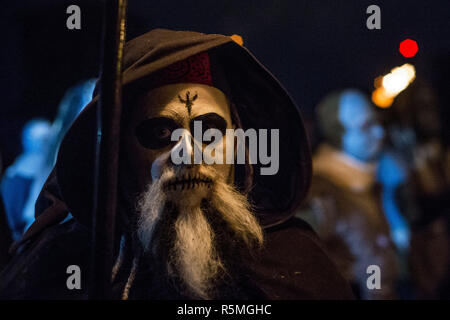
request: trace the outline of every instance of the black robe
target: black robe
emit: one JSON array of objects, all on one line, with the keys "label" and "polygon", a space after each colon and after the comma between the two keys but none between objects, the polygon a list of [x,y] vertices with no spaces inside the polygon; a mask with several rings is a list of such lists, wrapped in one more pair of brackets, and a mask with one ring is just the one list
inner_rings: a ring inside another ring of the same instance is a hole
[{"label": "black robe", "polygon": [[[317,237],[308,224],[297,218],[292,218],[282,224],[265,230],[265,242],[263,250],[253,258],[245,259],[244,274],[236,275],[233,286],[225,289],[219,298],[228,299],[352,299],[353,295],[348,284],[325,253]],[[72,219],[64,223],[48,228],[32,243],[16,255],[0,276],[0,299],[87,299],[90,276],[90,255],[91,251],[89,229]],[[181,295],[167,281],[152,278],[151,267],[144,264],[138,270],[129,298],[134,299],[189,299],[190,297]],[[68,289],[66,281],[72,275],[66,271],[70,265],[78,265],[81,271],[81,289]],[[119,298],[127,277],[118,274],[114,287],[115,298]],[[122,271],[122,275],[128,275],[129,266]]]}]

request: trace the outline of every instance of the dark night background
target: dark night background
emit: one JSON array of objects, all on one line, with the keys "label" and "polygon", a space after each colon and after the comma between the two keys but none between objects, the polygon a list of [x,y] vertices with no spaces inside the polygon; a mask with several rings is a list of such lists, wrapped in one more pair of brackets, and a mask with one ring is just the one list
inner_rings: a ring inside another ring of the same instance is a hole
[{"label": "dark night background", "polygon": [[[209,1],[163,0],[129,0],[127,40],[156,27],[191,30],[209,33],[238,34],[244,38],[244,43],[282,82],[300,106],[307,117],[311,116],[314,107],[323,95],[332,90],[349,86],[358,87],[370,94],[373,87],[373,79],[410,60],[416,67],[418,76],[430,81],[439,94],[443,116],[448,123],[449,115],[447,103],[450,99],[450,4],[449,0],[377,1],[354,0],[350,1],[338,1],[222,0]],[[0,111],[0,151],[3,158],[3,168],[10,164],[20,151],[20,131],[24,123],[32,117],[41,116],[53,120],[58,105],[66,89],[83,79],[96,76],[98,72],[101,26],[101,1],[57,0],[23,0],[3,2],[0,17],[2,36],[0,67],[1,72],[0,85],[2,99]],[[382,30],[367,30],[366,25],[366,8],[372,4],[381,6]],[[67,30],[66,25],[66,9],[71,3],[81,7],[81,30]],[[398,51],[398,44],[406,38],[412,38],[419,43],[419,54],[413,59],[404,59]]]}]

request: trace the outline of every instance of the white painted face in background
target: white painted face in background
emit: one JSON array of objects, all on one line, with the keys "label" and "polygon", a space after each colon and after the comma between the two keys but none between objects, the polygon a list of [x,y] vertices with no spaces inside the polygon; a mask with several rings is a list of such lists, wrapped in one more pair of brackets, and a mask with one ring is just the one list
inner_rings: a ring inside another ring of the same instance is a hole
[{"label": "white painted face in background", "polygon": [[358,92],[353,90],[348,90],[341,95],[338,116],[340,121],[344,128],[344,133],[342,137],[342,148],[345,153],[361,161],[367,162],[373,160],[379,153],[383,145],[384,130],[377,120],[376,115],[370,103],[365,96]]},{"label": "white painted face in background", "polygon": [[[211,177],[211,173],[206,173],[208,165],[203,162],[199,164],[186,164],[174,165],[171,160],[171,152],[179,148],[190,153],[190,157],[194,157],[194,148],[204,148],[207,144],[194,140],[194,121],[202,121],[202,133],[209,129],[219,129],[223,134],[219,149],[225,154],[226,143],[225,130],[233,128],[228,102],[224,94],[216,88],[200,84],[171,84],[156,88],[140,96],[130,118],[126,131],[125,156],[135,183],[137,183],[139,192],[149,183],[159,178],[167,166],[172,167],[176,173],[167,183],[166,192],[177,197],[187,198],[196,203],[206,196],[209,191],[211,179],[221,179],[225,181],[232,181],[232,164],[213,164],[209,165],[215,173],[216,177]],[[180,128],[185,129],[183,136],[177,141],[171,141],[172,132]]]}]

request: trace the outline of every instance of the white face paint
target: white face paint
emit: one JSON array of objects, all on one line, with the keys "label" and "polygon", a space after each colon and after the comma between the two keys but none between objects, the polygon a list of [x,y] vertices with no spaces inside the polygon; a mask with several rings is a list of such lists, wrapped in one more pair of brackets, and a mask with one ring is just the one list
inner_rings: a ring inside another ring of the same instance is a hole
[{"label": "white face paint", "polygon": [[[170,186],[166,191],[176,196],[202,198],[208,193],[209,187],[206,177],[201,176],[199,167],[210,165],[218,175],[216,178],[226,181],[232,181],[232,164],[226,164],[225,158],[220,165],[213,161],[198,161],[197,156],[200,155],[214,157],[220,156],[225,157],[226,149],[225,129],[233,129],[228,102],[224,94],[220,90],[206,85],[196,84],[170,84],[151,90],[138,98],[137,105],[132,112],[129,123],[126,129],[125,154],[132,180],[137,184],[137,190],[142,191],[148,183],[160,177],[165,166],[173,166],[177,174],[173,181],[167,182]],[[202,137],[194,137],[194,125],[198,125],[200,121],[202,128],[201,134],[210,129],[217,129],[225,133],[219,140],[210,142],[215,144],[213,152],[203,152],[209,143],[202,141]],[[174,152],[184,152],[183,157],[190,157],[195,165],[173,163],[170,155]],[[172,132],[182,129],[178,141],[171,141]]]},{"label": "white face paint", "polygon": [[[154,89],[140,97],[125,130],[124,153],[127,168],[121,178],[127,180],[129,185],[135,184],[133,192],[138,193],[137,203],[137,233],[148,258],[159,259],[163,256],[168,256],[167,261],[158,261],[167,268],[162,275],[181,279],[185,287],[193,297],[208,298],[214,297],[214,287],[217,279],[222,279],[227,273],[222,260],[228,258],[219,255],[218,247],[232,248],[229,238],[234,237],[233,243],[243,243],[249,248],[262,244],[263,238],[262,229],[250,209],[247,197],[233,187],[232,164],[205,164],[206,161],[174,164],[170,154],[184,149],[186,156],[194,158],[196,149],[202,151],[207,147],[194,137],[194,121],[202,121],[203,130],[214,128],[224,132],[232,127],[230,111],[225,95],[217,89],[205,85],[189,84],[173,84]],[[225,157],[227,142],[222,134],[220,143],[223,148],[217,152]],[[178,140],[172,141],[172,134],[176,129],[181,129]],[[216,235],[214,227],[222,228],[220,233]]]},{"label": "white face paint", "polygon": [[344,128],[344,133],[342,137],[342,147],[344,152],[362,161],[371,161],[381,151],[384,134],[384,130],[376,118],[376,115],[366,97],[356,91],[349,91],[343,93],[340,100],[339,111],[339,119]]}]

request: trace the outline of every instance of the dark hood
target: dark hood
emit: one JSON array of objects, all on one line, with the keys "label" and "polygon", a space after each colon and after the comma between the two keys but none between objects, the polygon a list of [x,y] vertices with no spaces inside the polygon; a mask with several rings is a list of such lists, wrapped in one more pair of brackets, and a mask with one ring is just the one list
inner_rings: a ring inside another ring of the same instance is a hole
[{"label": "dark hood", "polygon": [[[222,66],[229,84],[231,97],[236,107],[244,129],[280,129],[280,162],[278,174],[271,176],[260,175],[259,165],[254,165],[253,185],[249,194],[250,199],[263,226],[267,227],[279,224],[292,216],[294,210],[306,193],[309,187],[311,174],[311,159],[309,145],[300,112],[284,88],[248,50],[234,42],[231,38],[223,35],[155,29],[130,41],[124,47],[123,87],[124,93],[131,84],[145,80],[148,76],[161,69],[198,53],[212,50]],[[97,133],[95,127],[95,117],[98,97],[95,97],[79,116],[66,135],[61,145],[55,169],[57,183],[63,199],[73,216],[81,223],[87,225],[91,223],[94,150]]]}]

